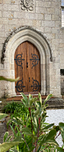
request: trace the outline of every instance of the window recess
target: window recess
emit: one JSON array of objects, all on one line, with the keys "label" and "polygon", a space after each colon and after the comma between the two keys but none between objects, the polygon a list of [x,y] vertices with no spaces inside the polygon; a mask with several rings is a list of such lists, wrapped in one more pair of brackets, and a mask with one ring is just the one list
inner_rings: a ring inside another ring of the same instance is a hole
[{"label": "window recess", "polygon": [[60,75],[63,76],[64,76],[64,69],[60,69]]}]

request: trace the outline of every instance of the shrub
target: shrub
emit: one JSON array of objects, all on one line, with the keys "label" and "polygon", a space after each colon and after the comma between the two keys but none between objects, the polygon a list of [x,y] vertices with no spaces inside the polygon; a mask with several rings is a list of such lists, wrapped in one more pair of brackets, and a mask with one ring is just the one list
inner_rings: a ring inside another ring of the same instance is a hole
[{"label": "shrub", "polygon": [[17,102],[10,102],[12,103],[7,103],[7,105],[5,105],[4,109],[3,107],[3,112],[6,113],[11,113],[9,114],[15,113],[13,112],[17,110],[18,112],[19,110],[22,106],[22,104]]}]

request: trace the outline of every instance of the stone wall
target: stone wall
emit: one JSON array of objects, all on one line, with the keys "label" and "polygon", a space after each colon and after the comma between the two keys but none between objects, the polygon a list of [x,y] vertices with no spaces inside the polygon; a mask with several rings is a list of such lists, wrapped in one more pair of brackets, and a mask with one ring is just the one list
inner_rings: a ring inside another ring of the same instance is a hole
[{"label": "stone wall", "polygon": [[1,119],[3,120],[0,120],[0,143],[3,143],[3,139],[4,135],[7,130],[6,123],[5,124],[5,119]]},{"label": "stone wall", "polygon": [[[19,0],[0,0],[0,56],[1,57],[3,45],[6,39],[9,35],[12,32],[16,29],[17,29],[21,26],[30,26],[35,29],[39,31],[44,35],[48,42],[51,48],[52,52],[53,61],[50,65],[50,93],[51,93],[56,96],[60,96],[61,95],[60,80],[60,69],[63,69],[64,67],[64,58],[63,54],[64,48],[64,28],[61,28],[61,0],[40,0],[33,0],[33,5],[32,3],[28,3],[28,8],[26,4],[26,2],[24,6],[23,1]],[[9,77],[9,74],[7,70],[8,66],[9,65],[4,65],[3,67],[0,63],[0,75],[3,75]],[[1,91],[0,96],[1,96],[5,93],[4,92],[5,89],[7,93],[7,88],[8,84],[3,82],[0,82],[0,87]],[[0,62],[1,62],[1,58],[0,58]]]}]

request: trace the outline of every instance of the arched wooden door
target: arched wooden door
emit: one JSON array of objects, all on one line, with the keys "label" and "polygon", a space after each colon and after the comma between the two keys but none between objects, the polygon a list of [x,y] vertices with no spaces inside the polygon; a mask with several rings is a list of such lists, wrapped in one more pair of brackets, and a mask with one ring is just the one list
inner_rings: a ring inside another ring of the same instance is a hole
[{"label": "arched wooden door", "polygon": [[26,93],[34,92],[32,93],[40,92],[41,86],[40,70],[40,56],[38,51],[36,47],[31,43],[27,41],[19,45],[15,52],[14,58],[15,68],[15,78],[20,77],[19,81],[17,82],[15,82],[15,90],[17,94],[21,92],[25,92],[23,93],[28,92]]}]

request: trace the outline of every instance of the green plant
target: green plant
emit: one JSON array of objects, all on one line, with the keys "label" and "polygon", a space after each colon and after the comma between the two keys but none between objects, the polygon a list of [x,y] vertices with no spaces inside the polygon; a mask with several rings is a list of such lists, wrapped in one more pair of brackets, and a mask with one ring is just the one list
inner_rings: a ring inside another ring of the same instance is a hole
[{"label": "green plant", "polygon": [[[9,142],[9,141],[2,144],[0,144],[0,152],[5,152],[10,148],[15,145],[21,142],[21,139],[19,137],[18,141],[14,141],[10,142],[12,141]],[[0,82],[1,80],[13,82],[18,81],[19,77],[16,79],[12,79],[1,76],[0,77]],[[8,114],[0,113],[0,120],[7,116],[7,115]],[[8,133],[7,135],[8,136]],[[8,139],[9,139],[10,138],[8,138]],[[6,135],[5,135],[5,136],[6,136]]]},{"label": "green plant", "polygon": [[[20,108],[21,112],[20,113],[20,118],[18,114],[18,118],[16,115],[16,111],[15,111],[13,119],[10,121],[13,122],[15,126],[14,125],[14,129],[12,125],[10,125],[10,126],[14,134],[14,140],[12,141],[10,141],[11,137],[7,131],[4,136],[4,140],[3,144],[0,144],[0,152],[5,152],[9,150],[9,152],[13,151],[14,152],[47,152],[63,152],[64,150],[64,123],[59,123],[59,126],[54,126],[54,124],[47,124],[45,123],[46,115],[46,109],[47,105],[45,104],[47,101],[52,95],[49,95],[45,100],[43,104],[42,103],[41,95],[39,93],[38,98],[33,98],[31,94],[28,99],[22,92],[23,99],[22,100],[22,108]],[[56,132],[60,131],[62,138],[63,142],[63,146],[62,148],[58,146],[57,142],[55,140]],[[14,81],[18,80],[19,79],[14,80],[5,78],[6,77],[0,76],[0,80],[4,80],[13,82]],[[5,114],[0,114],[0,119],[1,119],[7,115]],[[23,111],[23,115],[22,113]]]},{"label": "green plant", "polygon": [[7,114],[1,113],[0,114],[0,120],[7,116]]},{"label": "green plant", "polygon": [[10,141],[10,137],[11,138],[8,133],[5,133],[4,139],[4,143],[0,145],[0,152],[7,152],[5,151],[9,150],[9,152],[41,152],[63,152],[64,150],[62,146],[62,148],[58,146],[58,144],[55,140],[56,134],[59,130],[60,131],[62,136],[63,142],[64,144],[64,123],[60,123],[59,126],[54,126],[54,124],[49,124],[45,123],[46,116],[46,109],[47,105],[46,104],[47,100],[53,95],[49,95],[45,100],[43,104],[42,105],[42,101],[40,93],[39,92],[38,98],[33,98],[32,95],[29,94],[29,98],[22,93],[23,98],[21,104],[22,106],[21,111],[23,111],[23,115],[22,113],[21,117],[13,117],[13,119],[11,120],[14,124],[14,128],[11,124],[10,126],[14,134],[14,140],[12,141]]},{"label": "green plant", "polygon": [[[58,149],[60,152],[59,148],[59,147],[56,141],[55,142],[55,137],[58,130],[60,130],[59,126],[54,126],[54,124],[49,124],[45,123],[46,115],[46,109],[47,105],[45,104],[47,101],[52,95],[49,95],[45,100],[43,104],[42,103],[41,95],[39,93],[38,98],[33,98],[32,95],[29,95],[29,99],[22,93],[23,98],[21,103],[22,105],[21,111],[23,111],[23,115],[22,113],[21,117],[13,117],[13,119],[11,120],[15,125],[15,127],[14,127],[11,125],[10,125],[12,130],[14,134],[14,140],[19,139],[17,138],[22,137],[23,141],[23,142],[11,149],[10,150],[9,152],[11,152],[11,150],[15,150],[21,152],[26,152],[24,151],[28,152],[28,151],[30,152],[35,151],[33,152],[38,152],[42,151],[45,152],[49,150],[50,151],[52,151]],[[60,149],[63,150],[61,147]]]},{"label": "green plant", "polygon": [[19,110],[20,112],[19,108],[20,110],[22,105],[20,101],[20,103],[12,101],[11,103],[8,103],[4,106],[3,111],[5,113],[10,113],[11,114],[16,112],[18,115]]}]

